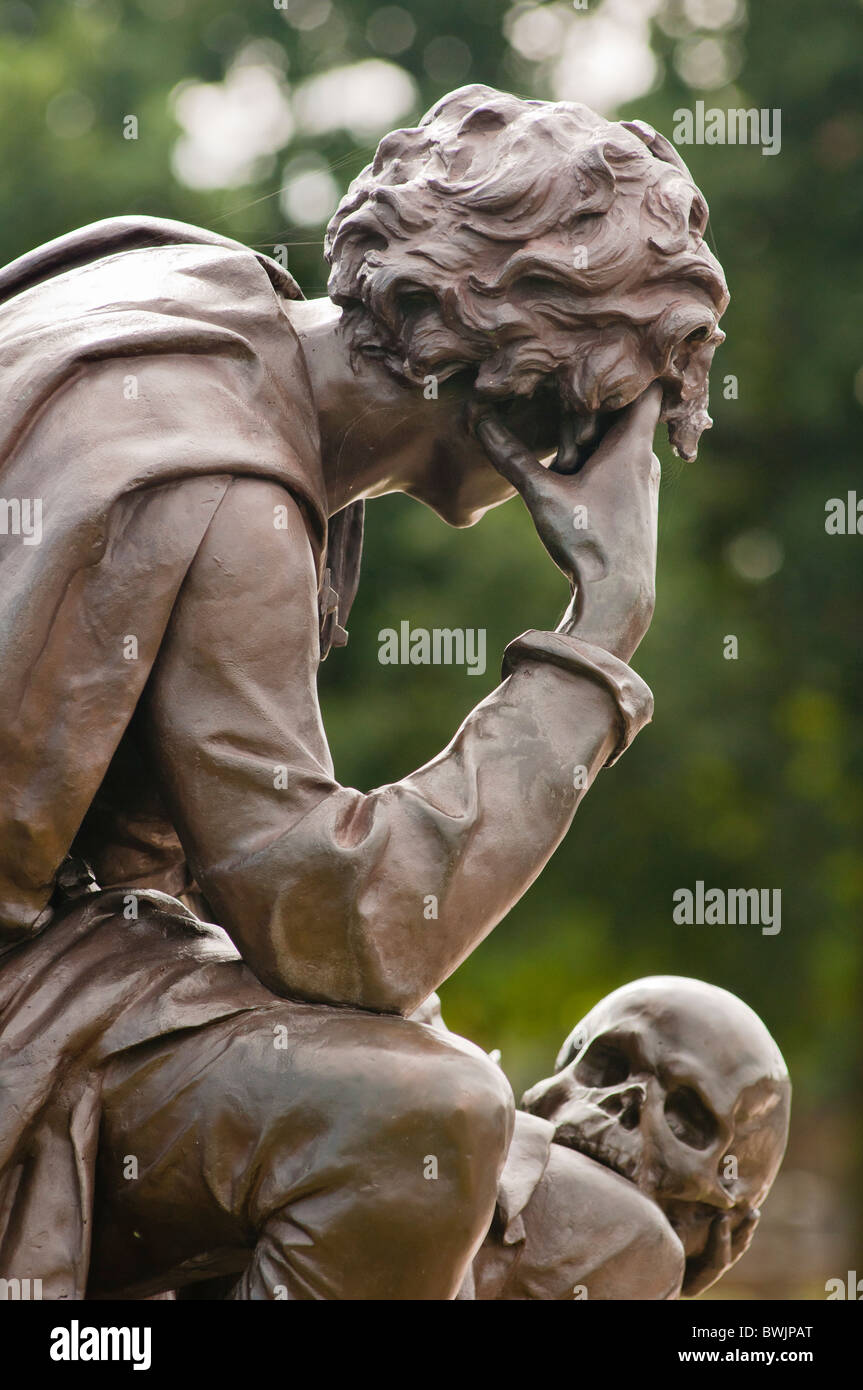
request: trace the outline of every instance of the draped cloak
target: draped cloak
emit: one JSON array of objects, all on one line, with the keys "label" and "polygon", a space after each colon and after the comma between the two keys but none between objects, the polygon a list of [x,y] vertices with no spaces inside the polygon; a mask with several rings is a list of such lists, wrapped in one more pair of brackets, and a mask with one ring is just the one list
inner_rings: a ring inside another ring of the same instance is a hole
[{"label": "draped cloak", "polygon": [[[102,1068],[110,1056],[152,1038],[208,1022],[271,1000],[221,929],[200,921],[158,890],[140,892],[131,921],[123,891],[93,892],[58,907],[56,876],[113,762],[122,761],[124,739],[189,567],[231,477],[258,476],[282,485],[301,506],[320,579],[326,555],[327,521],[316,414],[301,347],[285,313],[285,301],[303,297],[284,269],[231,240],[183,224],[121,217],[92,225],[40,248],[0,271],[0,1003],[0,1277],[41,1279],[45,1298],[83,1298],[86,1288]],[[148,504],[165,489],[182,489],[177,506],[157,509],[159,531],[147,533]],[[140,550],[120,543],[142,523],[147,542]]]},{"label": "draped cloak", "polygon": [[[617,723],[616,759],[652,713],[651,691],[622,661],[568,634],[527,632],[508,646],[502,684],[468,716],[447,749],[408,777],[366,795],[336,783],[317,708],[313,669],[319,633],[304,627],[272,653],[261,633],[282,617],[265,609],[293,601],[284,548],[267,515],[273,497],[300,509],[317,573],[319,617],[333,618],[330,568],[346,603],[355,588],[361,503],[353,503],[328,531],[316,415],[303,354],[285,308],[300,292],[282,269],[233,242],[178,224],[121,218],[65,237],[0,271],[0,883],[0,1278],[41,1279],[44,1298],[78,1298],[86,1292],[103,1077],[112,1059],[127,1049],[273,1001],[220,928],[201,922],[175,899],[188,889],[184,845],[230,933],[274,989],[343,1006],[410,1012],[523,894],[567,830],[579,798],[572,771],[609,752],[608,731]],[[411,932],[418,884],[440,903],[436,931]],[[264,767],[288,767],[287,797],[259,775]],[[74,862],[91,863],[101,891],[90,892]],[[302,603],[315,630],[314,573]],[[337,623],[324,621],[320,648],[342,636]],[[184,841],[160,810],[157,777]],[[243,509],[242,491],[267,500]]]}]

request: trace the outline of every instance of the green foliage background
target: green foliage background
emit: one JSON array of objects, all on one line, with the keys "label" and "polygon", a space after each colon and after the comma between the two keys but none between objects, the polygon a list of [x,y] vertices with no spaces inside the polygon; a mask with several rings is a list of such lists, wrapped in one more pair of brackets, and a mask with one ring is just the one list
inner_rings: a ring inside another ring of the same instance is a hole
[{"label": "green foliage background", "polygon": [[[740,993],[767,1021],[784,1050],[795,1081],[797,1141],[809,1130],[808,1162],[848,1186],[847,1226],[854,1229],[852,1195],[859,1186],[863,759],[860,643],[863,537],[825,534],[825,501],[860,486],[863,177],[863,8],[854,0],[752,0],[736,35],[745,55],[733,98],[690,90],[674,71],[672,25],[652,27],[663,76],[654,91],[619,110],[671,134],[674,110],[695,101],[782,109],[782,151],[772,158],[751,147],[702,146],[683,151],[712,208],[712,233],[733,294],[714,374],[713,428],[695,465],[680,465],[664,444],[658,613],[636,663],[656,693],[656,718],[620,765],[599,779],[553,863],[521,903],[442,991],[449,1025],[502,1052],[516,1088],[547,1072],[560,1041],[587,1006],[608,989],[643,972],[698,974]],[[181,80],[218,81],[249,37],[274,39],[286,49],[291,83],[335,65],[375,55],[365,32],[377,0],[335,0],[339,22],[300,33],[266,0],[230,5],[223,0],[0,3],[0,255],[4,261],[74,226],[111,214],[138,211],[195,221],[264,248],[293,239],[290,266],[308,295],[321,292],[326,278],[316,230],[291,233],[274,197],[279,169],[244,187],[202,193],[184,187],[171,175],[170,154],[178,133],[168,95]],[[321,677],[324,713],[341,781],[367,788],[400,777],[438,751],[474,703],[493,686],[500,651],[524,627],[554,624],[566,596],[518,501],[496,511],[473,530],[454,533],[413,502],[391,497],[370,506],[364,573],[347,649],[328,660]],[[541,71],[511,51],[504,35],[502,0],[400,0],[418,26],[414,43],[395,58],[419,83],[418,115],[449,86],[476,79],[538,97],[547,95]],[[380,667],[376,659],[378,630],[407,618],[417,625],[488,628],[489,671],[478,680],[455,668]],[[768,938],[752,927],[673,926],[672,892],[702,878],[708,885],[782,888],[782,932]],[[729,545],[750,531],[767,532],[785,556],[779,571],[759,583],[744,580],[729,561]],[[297,138],[284,155],[313,149],[328,161],[343,188],[370,156],[342,131],[317,140]],[[428,78],[420,55],[438,34],[460,37],[473,55],[470,71],[450,83]],[[46,126],[46,106],[68,89],[83,93],[95,105],[95,122],[77,138],[61,139]],[[719,387],[728,372],[739,378],[739,400],[725,400]],[[139,116],[139,140],[121,138],[126,114]],[[722,657],[726,634],[739,637],[738,660]],[[667,0],[661,17],[683,20],[678,0]],[[832,1136],[829,1155],[810,1132]]]}]

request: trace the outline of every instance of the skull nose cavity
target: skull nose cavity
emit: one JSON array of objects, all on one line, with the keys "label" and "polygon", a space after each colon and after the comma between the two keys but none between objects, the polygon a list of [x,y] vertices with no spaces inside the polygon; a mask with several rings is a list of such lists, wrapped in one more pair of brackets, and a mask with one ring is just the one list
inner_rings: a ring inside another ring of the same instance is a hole
[{"label": "skull nose cavity", "polygon": [[633,1130],[638,1127],[646,1097],[646,1090],[643,1085],[636,1083],[627,1086],[606,1097],[600,1103],[600,1107],[617,1120],[624,1130]]}]

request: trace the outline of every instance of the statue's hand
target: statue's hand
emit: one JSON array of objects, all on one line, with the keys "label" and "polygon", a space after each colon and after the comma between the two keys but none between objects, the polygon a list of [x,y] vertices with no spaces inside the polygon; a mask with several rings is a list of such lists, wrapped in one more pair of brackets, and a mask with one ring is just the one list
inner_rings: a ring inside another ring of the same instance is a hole
[{"label": "statue's hand", "polygon": [[616,418],[589,459],[575,475],[544,468],[507,428],[491,408],[479,403],[474,408],[472,426],[493,465],[521,493],[548,553],[573,585],[573,600],[558,630],[582,638],[628,661],[650,625],[654,604],[660,467],[651,447],[661,404],[661,389],[654,384]]},{"label": "statue's hand", "polygon": [[760,1211],[752,1209],[742,1213],[733,1211],[718,1215],[712,1222],[704,1250],[699,1256],[692,1256],[687,1259],[683,1284],[681,1292],[684,1297],[694,1297],[711,1287],[743,1254],[749,1246],[760,1218]]}]

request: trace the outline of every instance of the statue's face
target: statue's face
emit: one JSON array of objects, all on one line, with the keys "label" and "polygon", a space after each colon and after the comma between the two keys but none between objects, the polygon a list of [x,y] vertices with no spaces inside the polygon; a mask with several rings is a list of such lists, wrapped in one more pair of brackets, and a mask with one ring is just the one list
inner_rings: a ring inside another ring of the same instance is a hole
[{"label": "statue's face", "polygon": [[[670,441],[684,457],[694,457],[701,431],[707,427],[708,374],[715,349],[725,336],[718,327],[718,310],[709,295],[691,284],[643,286],[626,295],[616,290],[615,301],[622,315],[610,323],[595,322],[598,312],[563,274],[558,280],[532,275],[516,279],[509,290],[508,342],[497,356],[489,343],[487,359],[440,382],[434,454],[413,492],[452,524],[464,526],[513,493],[466,430],[464,404],[471,398],[492,402],[508,428],[542,461],[566,472],[576,471],[599,441],[618,411],[639,397],[654,381],[663,384],[662,418],[668,425]],[[437,332],[444,357],[457,352],[456,339],[439,332],[439,305],[427,295],[418,301],[412,331],[423,338]],[[579,305],[585,315],[579,327]]]},{"label": "statue's face", "polygon": [[[556,459],[556,466],[567,472],[577,467],[601,436],[612,415],[636,399],[656,380],[663,386],[662,418],[668,425],[670,442],[684,458],[694,457],[701,432],[708,426],[708,377],[715,349],[725,338],[718,326],[718,312],[708,295],[691,286],[663,286],[660,293],[646,285],[618,299],[618,309],[630,310],[605,323],[598,307],[587,305],[571,284],[532,276],[517,282],[513,288],[513,326],[520,320],[523,338],[535,344],[522,355],[545,368],[541,373],[528,364],[506,378],[509,394],[501,399],[494,375],[484,364],[475,378],[478,395],[497,400],[507,424],[537,455]],[[576,301],[586,314],[583,327],[573,327]]]},{"label": "statue's face", "polygon": [[601,1001],[575,1029],[558,1060],[567,1059],[558,1072],[527,1091],[522,1106],[556,1125],[555,1141],[576,1149],[626,1177],[660,1205],[680,1237],[687,1255],[701,1253],[713,1219],[721,1212],[737,1212],[741,1218],[758,1208],[778,1171],[787,1136],[790,1089],[782,1057],[760,1020],[735,996],[702,982],[673,977],[658,977],[629,984]]},{"label": "statue's face", "polygon": [[[564,471],[575,471],[597,444],[618,411],[639,397],[656,380],[663,385],[662,417],[668,424],[670,440],[684,456],[693,457],[701,431],[707,424],[708,375],[715,348],[725,337],[717,326],[718,314],[708,297],[689,287],[663,291],[664,321],[659,333],[653,323],[640,326],[629,320],[576,330],[571,326],[574,288],[564,283],[529,277],[513,286],[511,332],[535,344],[525,349],[524,357],[547,367],[544,372],[528,366],[506,373],[506,395],[501,395],[489,362],[460,372],[440,385],[440,419],[435,458],[414,492],[452,524],[465,525],[512,494],[512,490],[490,465],[484,452],[466,431],[464,405],[470,397],[492,401],[508,428],[541,460]],[[430,317],[438,312],[430,306],[425,311]]]}]

